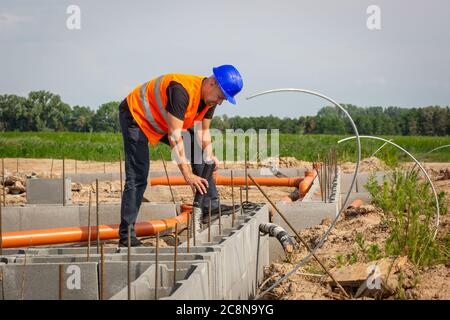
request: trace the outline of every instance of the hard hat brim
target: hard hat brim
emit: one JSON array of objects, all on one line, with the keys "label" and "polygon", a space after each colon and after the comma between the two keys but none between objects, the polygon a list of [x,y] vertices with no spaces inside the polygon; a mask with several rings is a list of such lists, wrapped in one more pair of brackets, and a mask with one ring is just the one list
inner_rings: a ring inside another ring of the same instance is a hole
[{"label": "hard hat brim", "polygon": [[236,105],[236,101],[234,97],[233,97],[228,94],[221,88],[223,93],[224,93],[225,97],[226,97],[227,101],[234,105]]}]

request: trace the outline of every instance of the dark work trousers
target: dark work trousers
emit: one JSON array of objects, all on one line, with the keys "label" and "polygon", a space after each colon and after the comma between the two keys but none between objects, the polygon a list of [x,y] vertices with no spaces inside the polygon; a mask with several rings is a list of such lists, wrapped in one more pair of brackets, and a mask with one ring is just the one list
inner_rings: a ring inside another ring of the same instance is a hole
[{"label": "dark work trousers", "polygon": [[[131,225],[131,237],[136,237],[135,228],[135,224],[147,184],[149,168],[149,153],[148,140],[144,133],[139,127],[129,110],[126,99],[119,105],[119,119],[123,138],[125,158],[125,170],[126,178],[121,205],[121,222],[119,230],[119,235],[121,239],[126,239],[128,235],[128,226]],[[190,159],[193,173],[200,176],[204,166],[203,157],[196,155],[194,162],[194,147],[199,147],[194,138],[194,131],[190,129],[183,134],[189,134],[191,139],[183,139],[185,150]],[[208,207],[210,198],[213,207],[218,206],[218,194],[214,179],[211,177],[208,181],[209,186],[207,195],[203,204]],[[160,142],[169,143],[166,135]],[[189,144],[189,140],[193,142]]]}]

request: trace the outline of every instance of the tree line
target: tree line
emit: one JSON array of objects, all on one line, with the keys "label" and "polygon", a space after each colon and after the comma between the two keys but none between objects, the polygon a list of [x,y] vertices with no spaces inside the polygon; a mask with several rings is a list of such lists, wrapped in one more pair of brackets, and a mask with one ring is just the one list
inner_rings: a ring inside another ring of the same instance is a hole
[{"label": "tree line", "polygon": [[[357,127],[360,134],[371,135],[412,135],[441,136],[450,135],[450,107],[430,106],[421,108],[379,107],[360,107],[349,104],[341,104],[351,116]],[[353,128],[347,116],[338,107],[325,106],[319,110],[316,116],[301,116],[297,118],[281,118],[273,116],[247,117],[229,117],[225,115],[213,118],[213,127],[221,130],[242,128],[244,131],[251,128],[256,129],[279,129],[281,133],[314,134],[343,134],[353,132]]]},{"label": "tree line", "polygon": [[[119,102],[113,101],[102,104],[96,111],[86,106],[71,106],[61,100],[60,96],[46,91],[32,91],[25,97],[5,94],[0,96],[0,131],[31,131],[120,132],[120,127],[118,117],[118,110]],[[360,134],[379,135],[415,135],[438,136],[450,135],[450,108],[446,106],[429,106],[421,108],[379,107],[360,107],[349,104],[343,104],[343,106],[352,117]],[[301,116],[297,118],[282,118],[274,116],[242,117],[214,116],[212,126],[220,130],[233,129],[279,129],[281,133],[320,134],[341,134],[348,133],[353,131],[349,120],[340,109],[328,105],[319,110],[316,116]]]}]

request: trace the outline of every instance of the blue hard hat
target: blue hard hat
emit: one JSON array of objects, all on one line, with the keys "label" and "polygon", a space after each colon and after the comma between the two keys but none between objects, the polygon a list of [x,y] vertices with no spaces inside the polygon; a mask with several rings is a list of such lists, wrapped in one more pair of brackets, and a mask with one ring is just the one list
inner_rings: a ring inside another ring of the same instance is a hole
[{"label": "blue hard hat", "polygon": [[229,102],[236,105],[236,101],[234,96],[242,90],[243,85],[243,81],[241,75],[235,67],[231,65],[224,65],[217,67],[213,68],[213,73],[224,95]]}]

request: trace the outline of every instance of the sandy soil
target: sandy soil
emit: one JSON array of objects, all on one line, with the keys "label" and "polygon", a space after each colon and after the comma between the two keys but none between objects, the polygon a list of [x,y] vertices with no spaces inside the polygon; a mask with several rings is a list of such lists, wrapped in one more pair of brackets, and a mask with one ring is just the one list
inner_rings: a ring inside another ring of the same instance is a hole
[{"label": "sandy soil", "polygon": [[[338,222],[323,246],[316,255],[332,273],[339,268],[337,256],[347,257],[356,251],[359,261],[364,260],[364,254],[359,250],[355,240],[358,233],[363,233],[366,244],[378,244],[381,250],[388,235],[387,227],[381,223],[383,212],[370,205],[364,205],[356,214],[343,218]],[[295,300],[300,299],[345,299],[338,289],[330,284],[330,280],[317,262],[312,259],[287,280],[263,297],[269,299]],[[446,300],[450,299],[450,263],[437,265],[420,271],[408,262],[401,270],[405,279],[401,287],[405,299],[435,299]],[[265,272],[268,280],[263,289],[267,288],[283,275],[290,271],[308,252],[304,247],[285,262],[271,264]],[[322,224],[302,231],[300,235],[312,248],[317,243],[329,225],[330,221],[323,221]],[[450,222],[449,215],[443,217],[443,225],[449,226]],[[394,293],[384,298],[390,299],[401,298]],[[356,292],[347,289],[347,292],[354,294]],[[398,273],[392,276],[397,280]]]},{"label": "sandy soil", "polygon": [[[345,215],[339,220],[317,255],[329,269],[336,270],[338,266],[338,256],[347,257],[356,251],[359,260],[364,259],[364,255],[359,251],[356,242],[356,236],[359,232],[364,235],[366,245],[375,244],[383,251],[385,241],[389,234],[387,227],[381,222],[384,214],[381,210],[370,205],[363,205],[360,209],[347,211]],[[324,271],[316,261],[311,260],[287,280],[263,297],[267,299],[345,299],[337,288],[331,286],[328,277],[324,276]],[[445,264],[441,264],[419,270],[408,262],[401,271],[405,278],[400,290],[403,294],[401,296],[394,294],[384,298],[393,299],[397,298],[416,299],[435,299],[446,300],[450,299],[450,260]],[[447,192],[447,210],[449,214],[441,216],[441,223],[437,238],[444,239],[450,232],[450,173],[450,163],[428,163],[424,166],[431,177],[438,192],[443,191]],[[266,271],[266,282],[261,291],[266,289],[283,275],[293,269],[296,264],[307,254],[307,250],[302,246],[300,251],[287,258],[284,262],[271,264]],[[299,235],[307,241],[310,247],[314,247],[324,234],[331,222],[330,220],[323,220],[322,224],[302,231]],[[369,171],[378,166],[383,167],[382,163],[371,161],[362,162],[362,171]],[[347,172],[354,170],[355,164],[346,163]],[[412,163],[403,165],[407,168],[411,168]],[[323,276],[312,276],[311,273],[318,274]]]}]

